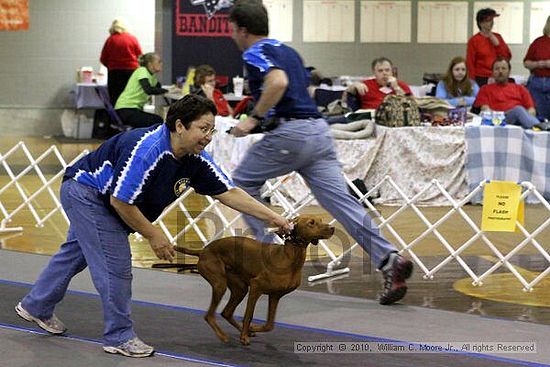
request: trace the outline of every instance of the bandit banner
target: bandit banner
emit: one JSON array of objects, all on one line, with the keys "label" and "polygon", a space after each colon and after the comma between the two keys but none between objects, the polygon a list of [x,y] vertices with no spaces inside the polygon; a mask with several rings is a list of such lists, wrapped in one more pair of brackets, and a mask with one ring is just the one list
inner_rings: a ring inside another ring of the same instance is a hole
[{"label": "bandit banner", "polygon": [[172,74],[174,79],[179,76],[185,76],[189,67],[204,64],[209,64],[215,69],[217,75],[228,76],[230,81],[233,76],[243,75],[243,67],[240,52],[231,37],[232,30],[228,18],[230,9],[233,4],[234,0],[174,0],[175,16],[172,47]]}]

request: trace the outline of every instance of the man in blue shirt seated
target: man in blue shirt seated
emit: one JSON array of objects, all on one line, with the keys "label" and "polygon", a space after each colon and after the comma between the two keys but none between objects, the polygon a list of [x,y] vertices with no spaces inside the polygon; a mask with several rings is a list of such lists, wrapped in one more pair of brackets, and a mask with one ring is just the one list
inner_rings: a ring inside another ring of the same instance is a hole
[{"label": "man in blue shirt seated", "polygon": [[61,202],[70,222],[67,239],[42,272],[32,289],[15,308],[18,315],[27,320],[35,322],[42,328],[53,334],[63,334],[67,329],[53,313],[56,304],[63,299],[71,279],[88,266],[94,284],[101,298],[104,315],[104,350],[109,353],[117,353],[131,357],[145,357],[153,354],[154,348],[144,343],[136,336],[130,314],[132,272],[131,267],[131,251],[128,239],[129,232],[138,232],[146,238],[159,259],[172,261],[175,251],[162,230],[151,223],[160,215],[164,208],[174,201],[189,187],[193,187],[197,193],[212,196],[231,208],[249,214],[288,233],[290,226],[287,220],[263,205],[234,185],[203,149],[211,140],[214,133],[214,117],[217,111],[212,101],[196,95],[188,95],[170,106],[165,123],[145,128],[140,128],[116,135],[102,144],[97,150],[88,154],[66,170],[61,190]]},{"label": "man in blue shirt seated", "polygon": [[[235,183],[256,198],[260,198],[260,190],[266,180],[296,171],[304,178],[318,202],[345,227],[348,232],[370,256],[372,261],[384,274],[384,290],[379,299],[381,304],[391,304],[403,298],[407,289],[405,281],[411,274],[413,266],[412,262],[400,256],[394,246],[381,236],[380,231],[359,202],[349,193],[341,171],[341,165],[337,159],[330,130],[327,123],[320,115],[307,90],[309,83],[308,74],[298,53],[293,49],[274,39],[268,38],[268,18],[266,8],[258,1],[242,1],[236,3],[230,14],[234,40],[243,53],[243,58],[248,76],[250,89],[256,101],[253,113],[230,131],[237,137],[248,135],[265,119],[277,120],[277,126],[251,147],[233,174]],[[264,242],[272,242],[271,235],[265,233],[263,222],[249,216],[244,216],[256,237]]]}]

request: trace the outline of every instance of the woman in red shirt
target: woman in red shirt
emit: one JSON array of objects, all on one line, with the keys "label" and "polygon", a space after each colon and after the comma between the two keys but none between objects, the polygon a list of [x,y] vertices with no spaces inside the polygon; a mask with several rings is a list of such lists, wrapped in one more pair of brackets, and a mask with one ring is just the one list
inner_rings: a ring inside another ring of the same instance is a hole
[{"label": "woman in red shirt", "polygon": [[537,117],[542,120],[546,119],[550,120],[550,17],[549,15],[543,30],[543,36],[536,38],[530,46],[524,59],[524,66],[531,71],[531,75],[528,81],[527,87],[532,96],[535,101]]},{"label": "woman in red shirt", "polygon": [[492,31],[494,23],[494,18],[499,16],[494,9],[489,8],[479,9],[476,15],[476,22],[480,31],[469,39],[467,46],[466,60],[470,79],[474,79],[479,86],[487,84],[488,78],[492,76],[492,66],[497,57],[502,57],[508,60],[512,57],[510,49],[503,39],[501,35]]},{"label": "woman in red shirt", "polygon": [[225,116],[233,116],[233,111],[227,100],[225,98],[222,91],[216,88],[216,73],[214,68],[209,65],[205,64],[197,67],[195,71],[194,84],[191,92],[197,94],[202,95],[211,100],[215,103],[217,109],[218,115]]},{"label": "woman in red shirt", "polygon": [[115,19],[109,29],[110,36],[106,41],[103,47],[100,58],[101,63],[107,67],[108,71],[108,90],[111,103],[114,107],[117,100],[124,89],[133,71],[139,67],[138,58],[142,53],[140,45],[136,37],[128,33],[127,29],[123,22],[119,19]]}]

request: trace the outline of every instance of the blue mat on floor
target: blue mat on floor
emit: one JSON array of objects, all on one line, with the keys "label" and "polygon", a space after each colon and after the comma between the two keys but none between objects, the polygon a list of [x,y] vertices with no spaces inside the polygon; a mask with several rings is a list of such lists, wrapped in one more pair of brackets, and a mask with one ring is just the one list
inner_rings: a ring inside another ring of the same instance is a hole
[{"label": "blue mat on floor", "polygon": [[[231,341],[226,344],[220,342],[203,318],[204,311],[178,307],[173,307],[135,301],[132,306],[132,313],[138,335],[146,342],[154,346],[157,351],[170,355],[195,359],[206,362],[238,366],[309,366],[337,366],[410,367],[414,366],[429,367],[453,367],[457,366],[480,367],[543,366],[539,364],[508,360],[504,358],[463,354],[411,354],[371,353],[303,354],[294,352],[294,342],[384,342],[385,340],[367,336],[349,334],[282,324],[277,324],[274,330],[268,333],[260,333],[251,340],[251,346],[240,345],[238,331],[219,316],[218,323],[231,336]],[[79,292],[69,292],[63,301],[56,309],[56,314],[68,327],[68,336],[89,340],[101,341],[103,320],[100,300],[96,295]],[[27,284],[0,281],[0,324],[39,330],[37,326],[18,317],[13,308],[30,289]]]}]

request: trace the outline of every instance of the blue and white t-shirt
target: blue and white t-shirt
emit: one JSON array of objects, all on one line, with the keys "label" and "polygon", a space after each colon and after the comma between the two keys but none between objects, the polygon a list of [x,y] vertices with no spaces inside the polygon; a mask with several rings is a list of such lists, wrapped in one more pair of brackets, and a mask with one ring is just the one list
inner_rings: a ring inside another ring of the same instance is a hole
[{"label": "blue and white t-shirt", "polygon": [[159,216],[164,208],[174,201],[191,185],[197,193],[207,195],[217,195],[225,192],[234,187],[233,183],[214,162],[207,152],[203,151],[196,155],[187,155],[178,160],[173,154],[170,142],[170,131],[164,123],[146,128],[140,128],[119,134],[104,142],[97,150],[90,153],[66,169],[64,179],[73,179],[83,184],[97,189],[108,204],[111,195],[125,203],[136,205],[148,220],[153,221]]},{"label": "blue and white t-shirt", "polygon": [[243,53],[243,59],[245,63],[250,90],[257,101],[262,93],[262,87],[265,75],[273,68],[281,69],[287,74],[288,80],[288,86],[282,98],[272,110],[268,112],[268,116],[272,116],[290,118],[317,118],[321,117],[313,100],[310,96],[307,89],[309,85],[309,73],[305,68],[302,60],[298,53],[293,49],[274,39],[265,38],[255,43]]}]

